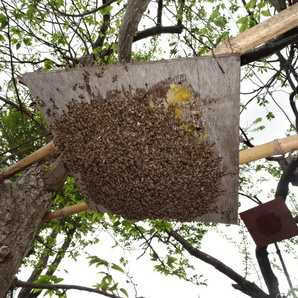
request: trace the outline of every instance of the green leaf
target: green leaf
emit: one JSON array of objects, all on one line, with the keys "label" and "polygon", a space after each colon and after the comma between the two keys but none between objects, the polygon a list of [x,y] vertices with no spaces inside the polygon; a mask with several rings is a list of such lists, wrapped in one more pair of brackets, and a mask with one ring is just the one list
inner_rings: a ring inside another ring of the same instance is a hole
[{"label": "green leaf", "polygon": [[223,29],[226,25],[226,24],[223,18],[222,17],[218,17],[214,22],[215,25]]},{"label": "green leaf", "polygon": [[109,263],[107,261],[100,258],[96,256],[91,256],[88,258],[92,260],[88,263],[91,265],[95,264],[96,266],[97,267],[101,265],[106,266],[104,267],[108,267],[109,265]]},{"label": "green leaf", "polygon": [[108,274],[106,274],[102,279],[99,285],[98,283],[97,286],[103,290],[110,290],[112,285],[112,281],[113,281],[111,276]]},{"label": "green leaf", "polygon": [[252,124],[256,124],[262,122],[262,118],[260,117],[259,117],[255,119]]},{"label": "green leaf", "polygon": [[260,9],[264,7],[265,7],[266,3],[265,1],[260,3],[256,6]]},{"label": "green leaf", "polygon": [[32,39],[30,38],[24,38],[23,41],[26,46],[28,46],[32,45]]},{"label": "green leaf", "polygon": [[271,15],[269,11],[267,10],[263,10],[262,9],[261,14],[266,17],[270,17]]},{"label": "green leaf", "polygon": [[124,288],[120,288],[120,291],[127,297],[128,297],[128,293]]},{"label": "green leaf", "polygon": [[53,290],[49,289],[44,293],[44,296],[49,295],[51,298],[53,296],[54,292]]},{"label": "green leaf", "polygon": [[246,8],[250,9],[254,8],[256,4],[256,0],[251,0],[245,5],[246,7]]},{"label": "green leaf", "polygon": [[248,28],[248,24],[246,23],[244,23],[240,26],[239,31],[239,32],[243,32],[247,30]]},{"label": "green leaf", "polygon": [[113,7],[111,6],[106,6],[106,7],[100,10],[100,12],[102,15],[106,15],[109,14]]},{"label": "green leaf", "polygon": [[60,282],[63,281],[63,278],[58,278],[57,276],[53,275],[54,276],[48,275],[39,275],[38,279],[34,281],[34,283],[41,284],[53,284],[53,283],[55,284]]},{"label": "green leaf", "polygon": [[210,16],[210,20],[213,20],[218,16],[219,12],[218,8],[216,8],[216,10],[215,8]]},{"label": "green leaf", "polygon": [[275,116],[272,112],[268,112],[268,114],[266,116],[267,119],[270,120],[274,119],[275,117]]},{"label": "green leaf", "polygon": [[174,264],[178,259],[174,257],[169,256],[167,261],[167,265],[172,269],[174,268]]},{"label": "green leaf", "polygon": [[6,27],[8,23],[7,17],[3,14],[0,14],[0,30],[4,29]]},{"label": "green leaf", "polygon": [[45,70],[49,70],[52,69],[53,65],[53,61],[51,60],[45,60],[44,63],[44,68]]},{"label": "green leaf", "polygon": [[59,8],[64,4],[64,0],[56,0],[55,3],[56,3],[56,7]]},{"label": "green leaf", "polygon": [[257,23],[253,20],[250,20],[249,23],[249,28],[251,28],[255,26],[256,24]]},{"label": "green leaf", "polygon": [[241,17],[239,20],[238,19],[236,23],[238,24],[242,24],[247,23],[248,19],[248,18],[246,15],[245,17]]},{"label": "green leaf", "polygon": [[262,3],[257,4],[257,7],[260,9],[264,7],[265,7],[266,3],[264,2],[260,2]]},{"label": "green leaf", "polygon": [[113,269],[121,272],[124,273],[124,270],[119,266],[113,263],[112,264],[111,268]]},{"label": "green leaf", "polygon": [[33,289],[33,293],[41,292],[43,290],[41,289]]}]

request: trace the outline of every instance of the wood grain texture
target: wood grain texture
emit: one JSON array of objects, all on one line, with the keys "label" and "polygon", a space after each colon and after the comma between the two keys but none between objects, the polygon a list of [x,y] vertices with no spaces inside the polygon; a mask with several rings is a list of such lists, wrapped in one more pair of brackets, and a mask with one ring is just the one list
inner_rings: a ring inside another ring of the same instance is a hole
[{"label": "wood grain texture", "polygon": [[[130,87],[134,89],[141,88],[146,89],[168,78],[179,76],[189,84],[197,94],[198,105],[202,107],[202,120],[204,124],[204,128],[208,133],[207,140],[214,144],[214,150],[222,159],[219,168],[228,174],[221,179],[221,188],[225,190],[217,200],[218,213],[209,213],[197,218],[197,221],[232,223],[236,223],[238,212],[238,180],[239,114],[240,60],[238,55],[222,55],[215,58],[211,57],[192,58],[120,65],[102,66],[96,65],[91,67],[70,69],[47,72],[26,73],[22,78],[30,89],[33,97],[50,127],[53,127],[53,121],[61,119],[62,114],[68,111],[67,105],[73,101],[78,102],[96,100],[100,100],[107,97],[112,90],[124,90]],[[109,210],[104,206],[97,205],[97,211]],[[89,193],[81,187],[82,192],[86,197]],[[79,173],[76,178],[80,181]]]}]

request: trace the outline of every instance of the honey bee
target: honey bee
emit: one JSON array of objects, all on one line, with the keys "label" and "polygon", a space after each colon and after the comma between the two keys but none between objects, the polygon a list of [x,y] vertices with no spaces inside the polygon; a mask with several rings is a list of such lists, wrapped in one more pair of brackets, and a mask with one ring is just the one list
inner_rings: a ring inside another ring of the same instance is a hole
[{"label": "honey bee", "polygon": [[113,83],[118,81],[118,77],[119,79],[118,75],[113,75],[112,77],[112,81]]}]

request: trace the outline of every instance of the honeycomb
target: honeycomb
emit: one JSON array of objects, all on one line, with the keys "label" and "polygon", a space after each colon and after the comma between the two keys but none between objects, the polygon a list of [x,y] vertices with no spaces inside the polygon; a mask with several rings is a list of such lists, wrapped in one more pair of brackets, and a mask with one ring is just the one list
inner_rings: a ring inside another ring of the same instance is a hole
[{"label": "honeycomb", "polygon": [[[198,105],[199,97],[187,82],[174,84],[172,80],[165,80],[149,88],[135,89],[130,86],[126,89],[113,89],[103,100],[95,97],[89,102],[74,100],[67,105],[68,111],[64,112],[62,117],[54,122],[55,144],[62,155],[63,160],[72,175],[80,177],[79,184],[84,191],[87,203],[92,201],[103,206],[110,212],[121,216],[129,220],[158,219],[184,221],[192,221],[199,216],[212,212],[217,212],[215,204],[218,196],[224,191],[220,186],[221,179],[225,174],[220,167],[221,158],[217,156],[211,143],[206,140],[206,134]],[[186,91],[179,97],[173,97],[175,90],[179,92]],[[168,99],[169,95],[174,99],[172,104]]]}]

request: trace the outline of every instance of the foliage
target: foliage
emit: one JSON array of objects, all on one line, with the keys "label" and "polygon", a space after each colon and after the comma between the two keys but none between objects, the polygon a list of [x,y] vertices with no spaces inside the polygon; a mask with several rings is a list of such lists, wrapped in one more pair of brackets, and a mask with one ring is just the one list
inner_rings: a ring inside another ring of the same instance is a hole
[{"label": "foliage", "polygon": [[[50,70],[86,65],[86,58],[105,64],[117,63],[119,29],[126,10],[126,1],[109,1],[69,0],[2,0],[0,10],[0,67],[1,71],[0,100],[0,122],[1,134],[0,145],[3,160],[1,167],[5,167],[23,158],[49,141],[51,135],[40,114],[34,107],[34,101],[18,76],[27,71]],[[99,282],[92,287],[108,293],[128,297],[137,296],[138,292],[129,271],[129,258],[125,255],[111,261],[100,255],[90,255],[89,248],[110,237],[113,243],[111,249],[120,249],[124,252],[139,248],[141,257],[147,254],[153,263],[153,270],[167,276],[172,275],[197,285],[203,285],[207,283],[181,244],[169,236],[169,232],[173,229],[195,248],[199,250],[206,233],[221,229],[215,225],[203,223],[170,223],[158,220],[133,223],[113,214],[98,214],[91,211],[64,218],[52,220],[43,224],[29,256],[25,257],[22,266],[32,268],[31,280],[37,283],[59,283],[62,279],[61,261],[65,258],[82,259],[101,270],[98,274]],[[141,21],[134,39],[132,59],[138,61],[147,61],[157,59],[201,56],[232,36],[251,28],[276,13],[268,1],[255,0],[245,1],[229,0],[225,1],[207,0],[169,0],[165,1],[151,1]],[[285,122],[283,133],[296,131],[297,115],[296,105],[298,80],[295,71],[297,67],[297,46],[294,42],[282,50],[278,49],[275,55],[258,59],[242,68],[241,118],[249,119],[248,123],[241,123],[242,149],[261,143],[266,135],[277,137],[271,128]],[[242,205],[254,206],[271,198],[282,173],[276,160],[255,162],[240,167],[239,190]],[[240,239],[233,239],[231,235],[223,236],[243,254],[243,270],[245,277],[252,276],[257,271],[254,259],[249,249],[249,239],[246,228],[241,225],[238,230]],[[83,201],[75,180],[68,177],[61,192],[56,196],[49,211],[57,210]],[[182,33],[152,33],[141,39],[142,32],[163,26],[179,26],[183,24]],[[297,258],[294,246],[298,244],[296,238],[284,241],[285,252]],[[66,297],[66,291],[44,289],[44,295]],[[296,208],[298,202],[291,193],[292,209]],[[129,281],[129,286],[120,284],[120,279]],[[32,290],[37,296],[41,290]],[[297,290],[289,290],[289,296]],[[286,101],[289,97],[290,106]]]}]

